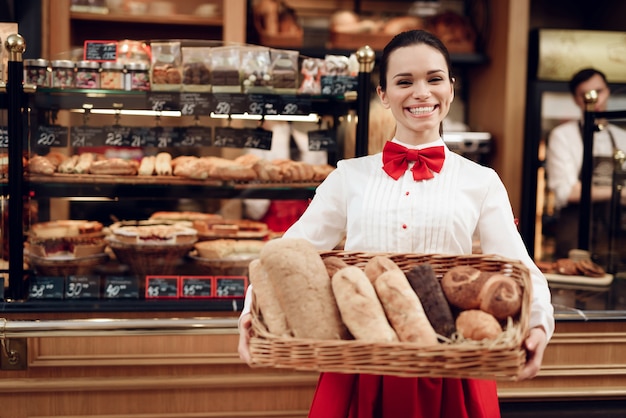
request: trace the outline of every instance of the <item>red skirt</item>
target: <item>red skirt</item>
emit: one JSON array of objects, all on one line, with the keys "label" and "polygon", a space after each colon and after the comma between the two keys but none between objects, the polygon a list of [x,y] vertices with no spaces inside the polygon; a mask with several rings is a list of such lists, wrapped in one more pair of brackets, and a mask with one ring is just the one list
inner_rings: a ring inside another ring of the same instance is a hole
[{"label": "red skirt", "polygon": [[321,373],[308,418],[482,418],[500,418],[500,411],[495,382],[486,380],[438,378],[407,378],[391,376],[355,375],[332,373]]}]

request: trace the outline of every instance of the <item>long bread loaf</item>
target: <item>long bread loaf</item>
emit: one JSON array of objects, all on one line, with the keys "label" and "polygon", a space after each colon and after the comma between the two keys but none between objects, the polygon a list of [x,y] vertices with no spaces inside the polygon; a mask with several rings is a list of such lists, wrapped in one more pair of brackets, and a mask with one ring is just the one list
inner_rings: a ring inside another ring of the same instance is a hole
[{"label": "long bread loaf", "polygon": [[397,334],[400,341],[417,343],[424,346],[428,346],[437,344],[437,336],[425,313],[420,300],[411,287],[404,273],[400,270],[391,269],[381,274],[374,282],[374,287],[383,306],[387,317]]},{"label": "long bread loaf", "polygon": [[253,292],[257,303],[263,317],[263,321],[267,327],[269,332],[278,336],[289,336],[289,330],[284,312],[282,310],[272,284],[267,275],[259,259],[254,259],[248,266],[250,283],[253,287]]},{"label": "long bread loaf", "polygon": [[294,336],[298,338],[327,339],[335,339],[348,338],[347,328],[342,323],[327,271],[323,261],[315,247],[305,239],[289,238],[281,238],[266,242],[260,253],[260,260],[272,284],[281,307],[286,316],[289,327]]},{"label": "long bread loaf", "polygon": [[355,266],[348,266],[337,271],[332,278],[332,287],[343,321],[355,339],[373,342],[388,342],[397,341],[398,337],[386,318],[385,313],[372,284],[362,270]]}]

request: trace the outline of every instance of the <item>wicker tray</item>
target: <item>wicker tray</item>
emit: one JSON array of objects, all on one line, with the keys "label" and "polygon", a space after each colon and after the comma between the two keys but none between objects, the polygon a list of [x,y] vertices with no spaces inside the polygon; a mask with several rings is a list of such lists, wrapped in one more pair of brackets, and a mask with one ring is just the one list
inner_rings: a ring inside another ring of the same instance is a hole
[{"label": "wicker tray", "polygon": [[123,243],[113,239],[108,239],[109,245],[118,260],[122,263],[128,265],[135,274],[141,275],[158,274],[165,275],[175,273],[177,266],[181,263],[183,258],[193,247],[193,243],[180,244],[148,245]]},{"label": "wicker tray", "polygon": [[[279,337],[269,333],[253,298],[252,305],[252,335],[250,343],[250,350],[253,366],[283,368],[312,371],[376,374],[381,375],[477,378],[497,380],[516,380],[526,358],[523,342],[528,333],[529,312],[532,294],[529,272],[521,262],[488,255],[448,256],[444,255],[394,254],[385,253],[405,271],[419,263],[430,263],[439,279],[451,268],[458,265],[469,265],[484,271],[505,273],[515,280],[523,287],[523,301],[521,314],[517,321],[510,320],[505,331],[497,340],[489,341],[454,340],[429,347],[420,347],[411,343],[370,343],[354,340],[319,340]],[[362,267],[375,253],[333,251],[322,253],[322,258],[331,255],[340,257],[348,264]]]},{"label": "wicker tray", "polygon": [[189,257],[198,265],[207,269],[207,274],[217,276],[248,276],[248,267],[251,261],[258,258],[259,254],[242,254],[235,257],[220,259],[210,259],[199,256],[196,250],[194,250],[189,253]]},{"label": "wicker tray", "polygon": [[38,275],[52,276],[88,275],[90,275],[97,266],[104,263],[108,260],[108,254],[104,253],[97,254],[84,257],[74,258],[57,258],[41,257],[31,253],[28,257],[30,263]]}]

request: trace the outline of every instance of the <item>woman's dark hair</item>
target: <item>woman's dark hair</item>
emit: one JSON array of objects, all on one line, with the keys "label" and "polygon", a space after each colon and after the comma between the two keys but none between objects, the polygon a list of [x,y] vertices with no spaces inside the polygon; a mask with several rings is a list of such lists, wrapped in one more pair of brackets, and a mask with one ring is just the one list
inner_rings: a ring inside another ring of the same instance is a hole
[{"label": "woman's dark hair", "polygon": [[399,48],[414,45],[424,44],[434,48],[442,54],[448,67],[449,76],[452,81],[451,66],[451,61],[449,53],[442,41],[430,32],[422,30],[412,30],[398,33],[385,47],[383,51],[379,66],[380,79],[379,84],[382,90],[385,91],[387,86],[387,76],[389,56],[394,51]]},{"label": "woman's dark hair", "polygon": [[572,95],[576,95],[576,90],[581,83],[585,82],[595,75],[601,76],[607,86],[608,84],[607,79],[604,73],[596,69],[592,68],[586,68],[579,71],[573,76],[569,82],[569,89]]}]

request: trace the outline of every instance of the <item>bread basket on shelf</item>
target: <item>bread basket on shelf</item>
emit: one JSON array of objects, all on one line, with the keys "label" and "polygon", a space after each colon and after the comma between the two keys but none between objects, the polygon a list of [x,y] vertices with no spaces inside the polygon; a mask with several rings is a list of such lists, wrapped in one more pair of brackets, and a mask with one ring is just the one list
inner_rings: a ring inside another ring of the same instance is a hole
[{"label": "bread basket on shelf", "polygon": [[177,265],[181,263],[183,258],[193,247],[193,243],[153,245],[145,245],[125,243],[110,239],[109,245],[118,260],[123,264],[128,265],[133,272],[138,275],[145,275],[154,274],[165,275],[175,273]]},{"label": "bread basket on shelf", "polygon": [[105,263],[108,259],[107,253],[102,253],[81,257],[69,257],[63,258],[45,257],[41,257],[31,253],[28,256],[29,261],[36,273],[40,275],[51,276],[87,275],[92,274],[95,268],[99,265]]},{"label": "bread basket on shelf", "polygon": [[376,374],[380,375],[473,378],[500,380],[516,380],[526,360],[526,354],[522,343],[528,333],[528,325],[532,295],[530,276],[528,270],[521,262],[492,255],[478,255],[456,256],[444,255],[372,253],[338,251],[322,252],[322,258],[329,256],[339,257],[349,265],[363,267],[371,257],[382,254],[388,256],[406,273],[417,264],[427,263],[431,265],[439,281],[449,269],[458,266],[472,266],[484,272],[502,273],[514,279],[521,287],[523,292],[521,313],[515,320],[509,319],[504,331],[494,340],[474,341],[456,337],[432,346],[422,346],[405,342],[373,343],[360,340],[319,340],[278,336],[269,333],[254,298],[252,302],[252,336],[250,342],[250,351],[253,366],[297,369],[307,371]]}]

